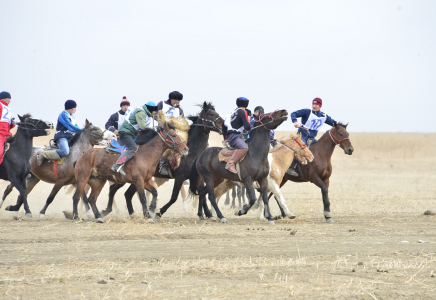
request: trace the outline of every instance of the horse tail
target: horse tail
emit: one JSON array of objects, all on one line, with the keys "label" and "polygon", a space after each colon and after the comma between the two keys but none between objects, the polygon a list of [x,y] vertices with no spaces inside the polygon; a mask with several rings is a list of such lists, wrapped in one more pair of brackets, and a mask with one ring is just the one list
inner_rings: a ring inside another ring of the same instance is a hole
[{"label": "horse tail", "polygon": [[75,191],[76,185],[77,184],[72,184],[65,186],[66,192],[66,194],[71,194]]},{"label": "horse tail", "polygon": [[190,184],[189,189],[189,197],[193,197],[196,195],[198,195],[197,191],[197,187],[199,179],[199,177],[200,177],[196,167],[196,164],[198,157],[194,160],[189,177]]}]

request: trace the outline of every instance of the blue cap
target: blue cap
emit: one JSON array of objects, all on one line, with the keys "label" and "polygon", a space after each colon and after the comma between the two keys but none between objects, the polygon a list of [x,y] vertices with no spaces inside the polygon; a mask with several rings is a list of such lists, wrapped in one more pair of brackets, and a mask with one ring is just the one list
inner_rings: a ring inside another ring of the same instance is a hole
[{"label": "blue cap", "polygon": [[156,102],[150,101],[145,104],[148,106],[158,106],[154,103]]}]

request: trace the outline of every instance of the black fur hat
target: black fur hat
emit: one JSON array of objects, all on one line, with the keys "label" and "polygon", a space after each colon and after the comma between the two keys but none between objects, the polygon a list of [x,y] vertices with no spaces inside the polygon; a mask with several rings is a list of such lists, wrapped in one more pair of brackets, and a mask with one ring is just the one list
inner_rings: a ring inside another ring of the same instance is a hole
[{"label": "black fur hat", "polygon": [[240,97],[236,99],[236,105],[239,107],[248,107],[249,101],[247,98],[243,97]]},{"label": "black fur hat", "polygon": [[183,95],[179,92],[178,91],[174,91],[170,93],[169,96],[169,100],[171,100],[172,99],[181,101],[183,99]]},{"label": "black fur hat", "polygon": [[0,93],[0,99],[12,98],[11,97],[11,96],[9,92],[3,91]]}]

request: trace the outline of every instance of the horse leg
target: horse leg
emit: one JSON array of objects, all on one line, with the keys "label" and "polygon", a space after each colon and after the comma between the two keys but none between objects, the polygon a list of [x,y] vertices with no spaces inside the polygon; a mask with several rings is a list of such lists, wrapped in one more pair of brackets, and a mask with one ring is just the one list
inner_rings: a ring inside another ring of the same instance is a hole
[{"label": "horse leg", "polygon": [[124,194],[128,211],[130,217],[133,217],[134,211],[132,203],[132,199],[136,192],[136,187],[132,184],[131,184]]},{"label": "horse leg", "polygon": [[184,179],[182,176],[177,176],[175,179],[173,188],[171,196],[170,201],[160,208],[159,212],[155,215],[159,218],[161,218],[164,213],[176,202],[180,191],[183,185]]},{"label": "horse leg", "polygon": [[154,223],[154,222],[149,213],[147,206],[145,194],[144,189],[144,184],[142,180],[141,179],[143,178],[139,178],[139,180],[136,180],[135,185],[141,204],[142,204],[143,214],[144,217],[147,218],[150,223]]},{"label": "horse leg", "polygon": [[[18,202],[22,201],[24,205],[25,212],[25,216],[31,218],[32,216],[31,212],[28,205],[27,201],[26,178],[22,179],[21,179],[17,177],[11,177],[10,181],[15,187],[19,192],[20,194]],[[19,211],[18,210],[21,205],[21,203],[20,203],[17,210],[15,211]],[[7,207],[6,210],[9,210],[10,207]]]},{"label": "horse leg", "polygon": [[150,185],[148,186],[146,186],[146,190],[152,194],[152,199],[149,210],[150,210],[150,213],[153,214],[155,213],[157,201],[158,194],[157,190],[154,186]]},{"label": "horse leg", "polygon": [[229,205],[230,203],[230,194],[229,196],[230,192],[228,190],[226,193],[226,198],[224,204],[225,205]]},{"label": "horse leg", "polygon": [[[269,207],[269,200],[267,190],[268,192],[268,180],[266,176],[264,179],[263,179],[259,182],[260,186],[260,191],[263,199],[264,207],[264,215],[270,225],[275,225],[275,223],[270,212]],[[254,193],[254,188],[253,191]]]},{"label": "horse leg", "polygon": [[88,199],[96,220],[99,223],[104,223],[104,220],[97,207],[96,204],[97,197],[98,197],[106,182],[106,180],[98,178],[94,178],[88,183],[91,187],[91,192]]},{"label": "horse leg", "polygon": [[[214,193],[213,182],[212,178],[209,177],[208,179],[206,176],[205,180],[206,186],[206,190],[208,194],[209,201],[210,201],[212,206],[216,213],[218,218],[220,218],[221,222],[223,223],[227,223],[227,221],[225,217],[222,214],[218,207],[215,197]],[[206,216],[207,214],[205,210]]]},{"label": "horse leg", "polygon": [[324,180],[324,182],[319,178],[313,183],[316,185],[321,189],[324,208],[324,209],[323,213],[327,223],[334,223],[330,213],[330,204],[328,194],[329,179]]},{"label": "horse leg", "polygon": [[[243,182],[246,188],[246,191],[248,195],[249,199],[249,203],[243,206],[242,209],[236,212],[235,211],[235,215],[239,216],[247,214],[248,210],[256,203],[256,198],[255,191],[253,187],[253,182],[251,181],[251,177]],[[263,186],[261,185],[260,185],[261,187]]]},{"label": "horse leg", "polygon": [[183,182],[180,190],[180,191],[182,198],[183,204],[183,208],[184,212],[187,212],[188,210],[186,203],[187,201],[187,196],[185,188],[183,184]]},{"label": "horse leg", "polygon": [[40,219],[44,219],[45,217],[46,210],[48,207],[52,202],[59,191],[62,187],[63,186],[63,182],[59,182],[54,185],[54,186],[46,201],[46,203],[40,212]]},{"label": "horse leg", "polygon": [[108,202],[107,207],[106,209],[102,211],[102,215],[105,216],[107,216],[111,211],[112,213],[112,208],[114,201],[114,197],[116,193],[120,188],[124,186],[124,184],[119,184],[113,183],[109,188],[109,198]]},{"label": "horse leg", "polygon": [[241,187],[242,191],[242,205],[240,205],[241,208],[244,204],[245,205],[246,200],[245,198],[246,194],[246,190],[245,186],[243,186]]},{"label": "horse leg", "polygon": [[282,217],[290,217],[288,218],[293,219],[295,218],[295,214],[291,212],[287,206],[286,201],[283,196],[282,194],[279,186],[274,179],[270,178],[268,178],[268,189],[273,193],[281,211]]},{"label": "horse leg", "polygon": [[1,208],[3,203],[6,198],[10,193],[13,190],[14,186],[12,183],[10,183],[5,190],[2,198],[0,201],[0,208]]},{"label": "horse leg", "polygon": [[232,201],[231,208],[235,208],[236,206],[235,202],[237,195],[237,187],[233,187],[232,190]]},{"label": "horse leg", "polygon": [[[256,203],[258,207],[258,219],[261,220],[265,219],[264,214],[264,205],[261,193],[257,199]],[[253,207],[255,207],[254,205]]]},{"label": "horse leg", "polygon": [[[31,173],[30,174],[32,175],[27,181],[26,187],[27,195],[32,191],[35,186],[40,180],[35,176]],[[23,198],[22,200],[21,194],[17,199],[17,201],[15,205],[6,207],[5,210],[10,211],[18,212],[20,208],[23,203]],[[7,187],[11,186],[11,190],[12,190],[14,186],[12,183]]]}]

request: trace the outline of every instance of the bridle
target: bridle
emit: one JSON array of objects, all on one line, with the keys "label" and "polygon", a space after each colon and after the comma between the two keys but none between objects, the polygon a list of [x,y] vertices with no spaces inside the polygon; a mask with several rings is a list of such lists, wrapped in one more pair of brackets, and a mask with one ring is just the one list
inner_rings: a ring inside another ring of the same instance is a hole
[{"label": "bridle", "polygon": [[[97,143],[93,143],[93,142],[91,143],[96,145],[102,140],[103,140],[104,133],[108,130],[106,129],[100,134],[95,133],[91,132],[94,130],[83,130],[84,133],[89,135],[92,138],[98,140]],[[98,129],[100,128],[96,127],[94,127]]]},{"label": "bridle", "polygon": [[[222,135],[222,130],[216,126],[215,122],[222,117],[218,116],[215,120],[211,120],[203,118],[199,116],[198,117],[201,121],[202,119],[202,124],[193,124],[190,126],[202,126],[206,132],[210,133],[210,131],[214,129],[218,131],[220,135],[221,133]],[[205,122],[210,122],[212,125],[213,126],[205,124]],[[207,128],[211,128],[210,129],[208,132]]]},{"label": "bridle", "polygon": [[278,142],[294,152],[295,154],[300,156],[303,157],[303,155],[301,153],[303,150],[307,148],[307,146],[305,143],[304,147],[298,140],[293,137],[291,137],[293,141],[294,140],[300,147],[300,150],[298,151],[283,143],[279,141]]},{"label": "bridle", "polygon": [[[186,143],[185,141],[181,140],[181,142],[177,143],[176,142],[174,138],[170,135],[169,136],[169,131],[167,132],[163,127],[161,131],[157,128],[155,128],[155,132],[156,131],[158,135],[170,149],[173,149],[182,144]],[[182,152],[179,148],[178,150],[182,155]],[[165,137],[163,136],[162,131],[165,133]]]},{"label": "bridle", "polygon": [[[279,117],[275,119],[272,115],[278,111],[278,109],[266,115],[264,114],[260,115],[260,118],[256,121],[262,124],[260,125],[252,127],[250,131],[256,128],[261,127],[263,126],[264,128],[268,130],[273,130],[266,127],[264,126],[266,125],[271,123],[275,121],[276,120],[286,118],[284,117]],[[266,117],[268,117],[272,119],[272,120],[266,123],[263,123],[262,120]]]},{"label": "bridle", "polygon": [[[29,135],[30,135],[29,129],[30,130],[34,131],[39,130],[44,130],[46,129],[42,129],[38,128],[38,124],[41,123],[45,123],[47,126],[47,122],[44,121],[40,119],[34,119],[32,120],[36,120],[36,124],[28,122],[26,121],[30,118],[26,118],[24,122],[18,122],[15,124],[19,125],[19,128],[22,129],[26,130]],[[33,128],[26,127],[28,126],[26,125],[33,127]],[[24,124],[24,128],[23,126]],[[49,129],[48,127],[47,129]]]},{"label": "bridle", "polygon": [[329,134],[333,143],[336,145],[340,145],[340,147],[342,147],[341,143],[345,140],[349,140],[351,138],[346,137],[348,138],[342,138],[344,139],[340,140],[331,133],[331,130],[329,130]]}]

